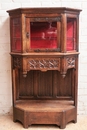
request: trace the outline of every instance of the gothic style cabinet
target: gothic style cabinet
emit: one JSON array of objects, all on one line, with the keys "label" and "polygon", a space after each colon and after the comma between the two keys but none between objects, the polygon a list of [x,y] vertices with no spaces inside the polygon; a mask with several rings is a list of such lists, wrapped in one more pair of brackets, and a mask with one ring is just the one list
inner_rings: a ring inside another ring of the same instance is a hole
[{"label": "gothic style cabinet", "polygon": [[79,14],[81,10],[69,8],[62,7],[58,8],[22,8],[10,10],[6,11],[10,14],[10,26],[11,44],[11,48],[12,70],[12,79],[13,101],[13,121],[19,121],[23,124],[24,128],[28,128],[29,125],[36,124],[56,124],[61,128],[65,128],[67,123],[71,121],[76,122],[77,120],[77,100],[78,78],[78,57],[79,51],[78,53],[79,41]]}]

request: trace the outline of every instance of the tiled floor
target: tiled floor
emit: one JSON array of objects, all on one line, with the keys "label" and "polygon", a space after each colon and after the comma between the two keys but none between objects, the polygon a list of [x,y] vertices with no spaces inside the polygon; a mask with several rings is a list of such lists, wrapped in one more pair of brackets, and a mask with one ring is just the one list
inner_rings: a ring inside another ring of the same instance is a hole
[{"label": "tiled floor", "polygon": [[[12,119],[12,116],[0,116],[0,130],[25,130],[22,125],[19,123],[18,122],[14,123]],[[87,116],[78,116],[78,122],[76,124],[72,123],[67,124],[66,128],[63,130],[87,130]],[[31,126],[27,129],[26,130],[60,130],[58,126],[50,125],[33,125]]]}]

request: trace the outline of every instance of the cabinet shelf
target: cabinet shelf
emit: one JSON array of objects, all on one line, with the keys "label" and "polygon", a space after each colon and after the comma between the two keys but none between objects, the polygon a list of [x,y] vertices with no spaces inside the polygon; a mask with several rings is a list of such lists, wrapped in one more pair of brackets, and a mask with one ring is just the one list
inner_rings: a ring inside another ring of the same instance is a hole
[{"label": "cabinet shelf", "polygon": [[16,103],[15,107],[24,111],[33,112],[63,112],[65,109],[65,111],[75,108],[74,103],[74,101],[62,100],[63,101],[53,100],[18,100],[20,101],[16,101]]}]

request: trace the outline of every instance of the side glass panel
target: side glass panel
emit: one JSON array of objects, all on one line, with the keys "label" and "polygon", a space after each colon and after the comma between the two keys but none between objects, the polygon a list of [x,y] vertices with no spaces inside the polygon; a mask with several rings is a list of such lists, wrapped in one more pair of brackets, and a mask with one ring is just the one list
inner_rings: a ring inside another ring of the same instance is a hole
[{"label": "side glass panel", "polygon": [[20,18],[13,18],[11,22],[12,32],[11,36],[12,34],[12,41],[11,50],[14,52],[20,52],[21,50],[21,29],[20,24],[21,26]]},{"label": "side glass panel", "polygon": [[69,51],[76,50],[76,19],[74,18],[68,18],[67,21],[67,43],[66,47],[68,48],[66,48],[68,52]]},{"label": "side glass panel", "polygon": [[43,49],[47,49],[45,48],[50,49],[54,49],[58,48],[57,37],[58,36],[57,33],[57,22],[31,22],[30,25],[30,35],[31,33],[30,40],[31,38],[30,44],[30,48],[33,49],[38,48]]}]

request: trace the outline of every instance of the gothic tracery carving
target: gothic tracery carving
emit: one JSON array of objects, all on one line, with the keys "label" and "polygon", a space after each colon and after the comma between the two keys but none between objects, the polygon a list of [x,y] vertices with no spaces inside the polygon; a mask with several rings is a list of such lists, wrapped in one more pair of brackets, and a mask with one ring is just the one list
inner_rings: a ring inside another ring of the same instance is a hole
[{"label": "gothic tracery carving", "polygon": [[14,67],[20,68],[21,66],[21,58],[17,57],[14,57],[13,63],[14,61]]},{"label": "gothic tracery carving", "polygon": [[30,59],[32,60],[28,60],[28,62],[30,69],[59,69],[60,67],[60,60],[58,59]]},{"label": "gothic tracery carving", "polygon": [[66,58],[67,62],[67,68],[74,68],[75,66],[75,57],[68,57]]}]

